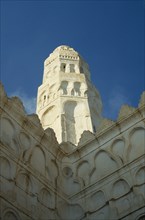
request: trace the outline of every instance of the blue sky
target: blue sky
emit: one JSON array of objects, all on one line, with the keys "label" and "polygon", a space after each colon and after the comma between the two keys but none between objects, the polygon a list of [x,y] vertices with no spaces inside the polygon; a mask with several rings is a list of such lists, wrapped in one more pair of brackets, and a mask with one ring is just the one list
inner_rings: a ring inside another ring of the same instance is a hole
[{"label": "blue sky", "polygon": [[138,101],[144,88],[144,1],[140,0],[103,1],[80,1],[48,1],[22,1],[6,0],[1,2],[1,79],[6,91],[9,96],[16,95],[21,97],[28,112],[30,113],[35,111],[35,103],[38,86],[42,83],[43,69],[43,62],[54,49],[60,45],[69,45],[79,52],[84,58],[90,66],[91,76],[92,81],[100,92],[102,99],[104,108],[103,113],[104,116],[116,120],[121,104],[128,104],[137,107]]}]

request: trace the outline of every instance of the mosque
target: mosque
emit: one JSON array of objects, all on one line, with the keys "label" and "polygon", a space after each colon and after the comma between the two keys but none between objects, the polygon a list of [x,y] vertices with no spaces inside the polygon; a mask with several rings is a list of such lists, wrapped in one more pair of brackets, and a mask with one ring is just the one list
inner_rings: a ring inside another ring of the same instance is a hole
[{"label": "mosque", "polygon": [[145,220],[145,92],[142,93],[139,102],[138,109],[124,104],[121,108],[117,120],[113,121],[102,117],[102,102],[99,92],[92,83],[90,79],[90,73],[88,65],[78,52],[68,46],[62,45],[55,49],[44,62],[44,71],[42,83],[38,89],[36,114],[27,114],[21,101],[18,97],[9,98],[6,93],[2,84],[0,86],[0,121],[1,125],[0,134],[0,144],[1,148],[0,157],[0,167],[1,176],[0,183],[1,187],[0,210],[0,219],[3,220]]}]

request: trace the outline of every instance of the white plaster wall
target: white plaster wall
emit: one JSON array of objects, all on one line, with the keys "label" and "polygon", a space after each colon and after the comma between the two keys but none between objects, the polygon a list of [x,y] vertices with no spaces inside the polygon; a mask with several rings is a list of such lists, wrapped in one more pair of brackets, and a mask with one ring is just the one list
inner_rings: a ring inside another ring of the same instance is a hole
[{"label": "white plaster wall", "polygon": [[88,131],[84,132],[77,147],[70,143],[64,143],[58,144],[55,137],[54,132],[50,129],[43,130],[37,116],[35,115],[26,115],[20,100],[12,98],[8,99],[1,86],[1,92],[0,105],[1,109],[0,114],[1,129],[0,134],[1,140],[0,144],[1,150],[0,156],[1,186],[1,219],[8,220],[51,219],[67,220],[70,219],[79,220],[84,219],[105,220],[132,219],[137,220],[143,216],[145,212],[144,203],[145,205],[145,167],[144,158],[145,154],[144,149],[145,137],[144,118],[145,106],[142,98],[138,109],[135,109],[121,110],[117,122],[106,121],[105,119],[95,135]]}]

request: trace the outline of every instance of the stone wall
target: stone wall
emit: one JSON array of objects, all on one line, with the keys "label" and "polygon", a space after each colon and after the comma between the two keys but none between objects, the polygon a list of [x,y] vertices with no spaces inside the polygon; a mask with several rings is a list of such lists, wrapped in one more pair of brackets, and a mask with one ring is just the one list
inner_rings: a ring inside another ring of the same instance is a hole
[{"label": "stone wall", "polygon": [[65,142],[58,144],[53,130],[49,128],[44,131],[36,114],[26,115],[22,102],[16,97],[8,98],[4,91],[3,87],[1,84],[0,95],[0,121],[1,125],[0,134],[1,140],[0,144],[1,150],[0,154],[1,188],[1,219],[6,220],[28,220],[32,219],[81,220],[113,220],[111,219],[135,220],[144,219],[145,207],[145,130],[144,126],[145,120],[145,92],[142,96],[138,108],[130,107],[126,105],[121,108],[117,121],[111,121],[104,118],[95,135],[87,130],[82,135],[77,147],[70,142]]}]

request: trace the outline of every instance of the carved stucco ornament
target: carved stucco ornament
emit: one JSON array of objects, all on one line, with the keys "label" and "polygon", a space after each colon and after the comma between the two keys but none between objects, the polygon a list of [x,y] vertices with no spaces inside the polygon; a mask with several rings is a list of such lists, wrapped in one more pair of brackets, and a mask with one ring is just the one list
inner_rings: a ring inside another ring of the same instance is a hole
[{"label": "carved stucco ornament", "polygon": [[84,131],[82,134],[78,144],[78,146],[82,146],[82,145],[87,143],[89,141],[94,139],[95,137],[95,136],[92,132],[88,131]]}]

